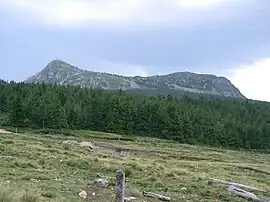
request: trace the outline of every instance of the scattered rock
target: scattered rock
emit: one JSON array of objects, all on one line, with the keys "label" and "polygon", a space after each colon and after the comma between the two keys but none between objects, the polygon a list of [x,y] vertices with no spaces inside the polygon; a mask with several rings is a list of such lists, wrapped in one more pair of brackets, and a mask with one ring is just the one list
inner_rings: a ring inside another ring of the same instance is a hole
[{"label": "scattered rock", "polygon": [[84,142],[80,142],[79,145],[80,147],[84,147],[92,149],[94,149],[94,145],[90,142],[82,141]]},{"label": "scattered rock", "polygon": [[93,144],[90,142],[85,141],[81,142],[70,140],[66,140],[61,143],[65,144],[74,145],[78,145],[78,146],[93,150],[95,148]]},{"label": "scattered rock", "polygon": [[11,134],[13,133],[4,129],[0,129],[0,133],[7,134]]},{"label": "scattered rock", "polygon": [[128,198],[124,198],[124,200],[125,202],[129,202],[133,200],[137,200],[136,199],[135,197],[126,197]]},{"label": "scattered rock", "polygon": [[106,179],[100,178],[94,181],[94,186],[96,186],[102,188],[106,188],[108,185],[108,181]]},{"label": "scattered rock", "polygon": [[79,198],[80,197],[84,199],[88,198],[87,197],[87,195],[86,191],[82,190],[84,191],[79,192],[78,196],[79,194]]},{"label": "scattered rock", "polygon": [[0,158],[15,158],[17,157],[6,155],[0,155]]},{"label": "scattered rock", "polygon": [[128,152],[122,151],[120,154],[121,157],[126,157],[130,156],[130,153]]},{"label": "scattered rock", "polygon": [[31,178],[30,181],[37,182],[35,183],[42,182],[40,181],[42,180],[38,179]]},{"label": "scattered rock", "polygon": [[74,145],[78,143],[77,141],[70,140],[66,140],[61,143],[65,144],[69,144]]}]

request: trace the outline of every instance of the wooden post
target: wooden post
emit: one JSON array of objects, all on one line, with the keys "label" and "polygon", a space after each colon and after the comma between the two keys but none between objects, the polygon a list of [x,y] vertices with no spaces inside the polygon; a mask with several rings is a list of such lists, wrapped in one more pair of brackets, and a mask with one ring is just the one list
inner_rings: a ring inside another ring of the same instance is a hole
[{"label": "wooden post", "polygon": [[118,170],[116,173],[116,202],[124,202],[125,188],[125,174],[122,170]]}]

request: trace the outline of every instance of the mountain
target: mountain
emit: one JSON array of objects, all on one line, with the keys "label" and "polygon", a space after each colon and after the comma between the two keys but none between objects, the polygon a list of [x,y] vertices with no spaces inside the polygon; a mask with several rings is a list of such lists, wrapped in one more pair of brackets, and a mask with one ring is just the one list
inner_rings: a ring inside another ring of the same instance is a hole
[{"label": "mountain", "polygon": [[109,90],[115,90],[120,89],[128,91],[156,91],[154,90],[163,91],[172,91],[181,93],[185,92],[199,94],[204,93],[202,94],[214,95],[231,98],[245,98],[237,88],[226,78],[208,74],[197,74],[189,72],[178,72],[165,75],[160,75],[144,77],[139,76],[129,77],[105,73],[82,70],[63,61],[59,60],[53,60],[40,72],[29,78],[24,82],[33,83],[54,83],[64,85],[79,85],[83,87],[97,87]]}]

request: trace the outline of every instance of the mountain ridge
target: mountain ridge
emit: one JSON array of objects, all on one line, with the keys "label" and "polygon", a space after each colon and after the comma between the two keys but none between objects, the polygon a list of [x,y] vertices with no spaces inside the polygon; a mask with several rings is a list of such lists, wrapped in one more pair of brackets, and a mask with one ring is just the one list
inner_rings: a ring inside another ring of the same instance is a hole
[{"label": "mountain ridge", "polygon": [[218,76],[211,74],[200,74],[189,72],[177,72],[161,75],[157,75],[144,77],[140,76],[125,76],[114,74],[91,71],[81,69],[61,60],[58,59],[50,61],[43,70],[25,80],[25,82],[32,83],[54,83],[62,85],[78,85],[84,87],[90,87],[94,88],[97,87],[109,90],[115,90],[120,89],[124,90],[145,89],[143,90],[152,89],[168,89],[178,91],[182,91],[194,93],[216,95],[235,98],[246,98],[242,94],[239,89],[234,86],[226,77]]}]

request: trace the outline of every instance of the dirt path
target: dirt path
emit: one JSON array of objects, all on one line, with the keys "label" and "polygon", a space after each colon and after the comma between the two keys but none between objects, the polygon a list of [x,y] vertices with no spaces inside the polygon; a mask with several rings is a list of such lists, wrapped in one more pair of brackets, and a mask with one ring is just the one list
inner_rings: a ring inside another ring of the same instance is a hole
[{"label": "dirt path", "polygon": [[110,146],[106,146],[98,144],[94,144],[90,142],[86,142],[86,141],[81,142],[73,140],[66,140],[61,143],[66,144],[77,145],[77,146],[92,150],[93,151],[105,153],[109,154],[113,156],[137,156],[146,157],[157,156],[158,154],[159,153],[148,151],[139,150],[131,149],[117,148]]},{"label": "dirt path", "polygon": [[108,153],[115,156],[138,156],[145,157],[156,156],[159,154],[152,152],[145,151],[130,149],[122,149],[110,147],[99,146],[93,149],[96,151],[99,151],[104,153]]}]

